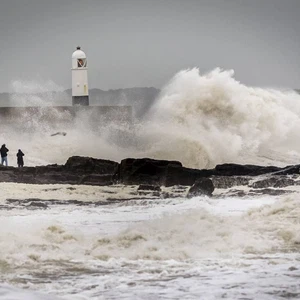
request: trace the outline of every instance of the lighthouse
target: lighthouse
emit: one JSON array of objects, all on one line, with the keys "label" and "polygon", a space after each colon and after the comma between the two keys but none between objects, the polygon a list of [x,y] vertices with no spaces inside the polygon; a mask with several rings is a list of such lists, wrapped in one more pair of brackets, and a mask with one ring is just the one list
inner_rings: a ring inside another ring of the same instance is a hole
[{"label": "lighthouse", "polygon": [[77,106],[81,105],[84,106],[88,106],[89,104],[88,84],[87,71],[87,61],[86,54],[82,51],[80,47],[77,47],[76,51],[73,52],[72,57],[72,104],[73,106]]}]

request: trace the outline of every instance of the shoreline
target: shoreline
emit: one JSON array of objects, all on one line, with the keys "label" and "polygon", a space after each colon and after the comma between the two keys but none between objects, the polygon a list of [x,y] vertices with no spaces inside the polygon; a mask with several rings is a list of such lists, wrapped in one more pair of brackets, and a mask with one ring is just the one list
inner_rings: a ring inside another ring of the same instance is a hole
[{"label": "shoreline", "polygon": [[[290,186],[300,185],[299,176],[300,165],[295,165],[283,167],[229,164],[218,165],[213,169],[192,169],[183,167],[181,163],[177,161],[158,160],[147,158],[138,159],[130,158],[125,159],[118,163],[113,161],[86,157],[73,156],[69,158],[64,165],[51,165],[21,168],[0,166],[0,183],[15,183],[39,185],[70,185],[69,190],[76,189],[76,186],[94,186],[104,189],[98,192],[103,194],[103,190],[118,188],[122,190],[134,187],[130,194],[121,196],[108,196],[104,199],[97,197],[100,205],[104,205],[106,201],[111,203],[121,201],[155,199],[162,199],[182,197],[190,198],[198,195],[214,196],[221,195],[239,196],[264,194],[273,195],[278,195],[288,192],[282,188]],[[27,203],[41,201],[40,197],[29,197]],[[222,193],[214,192],[215,189],[224,190]],[[8,198],[9,201],[16,201],[19,199]],[[115,192],[109,191],[108,193],[115,194]]]}]

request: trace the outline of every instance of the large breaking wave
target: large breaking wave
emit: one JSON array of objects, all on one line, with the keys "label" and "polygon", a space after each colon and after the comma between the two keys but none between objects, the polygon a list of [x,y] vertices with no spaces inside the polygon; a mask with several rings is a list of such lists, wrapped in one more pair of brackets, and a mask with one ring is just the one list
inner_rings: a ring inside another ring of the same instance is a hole
[{"label": "large breaking wave", "polygon": [[[88,120],[77,118],[72,126],[52,124],[46,126],[39,120],[17,120],[18,125],[22,124],[22,128],[2,123],[0,138],[13,152],[22,147],[25,153],[27,165],[32,165],[50,163],[64,163],[69,156],[76,155],[82,155],[115,160],[118,161],[126,157],[150,157],[158,159],[175,159],[181,161],[185,166],[198,168],[213,167],[218,163],[233,162],[241,163],[274,164],[279,165],[298,162],[300,158],[300,145],[299,141],[300,123],[300,95],[291,90],[282,90],[247,87],[234,79],[232,70],[225,71],[217,69],[202,76],[197,68],[180,71],[175,75],[162,91],[143,120],[138,122],[133,121],[133,125],[124,127],[114,124],[92,129],[88,124]],[[66,136],[50,136],[54,130],[62,130],[67,132]],[[45,101],[49,104],[49,99],[39,99],[35,96],[34,103],[42,106]],[[22,100],[14,98],[14,104]],[[20,84],[16,85],[20,90]]]}]

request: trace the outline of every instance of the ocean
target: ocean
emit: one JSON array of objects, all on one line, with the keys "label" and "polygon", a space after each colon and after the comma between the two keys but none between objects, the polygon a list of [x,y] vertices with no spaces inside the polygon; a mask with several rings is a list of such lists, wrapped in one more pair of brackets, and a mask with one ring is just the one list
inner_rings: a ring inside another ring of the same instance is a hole
[{"label": "ocean", "polygon": [[[137,187],[117,185],[107,187],[67,185],[40,185],[0,183],[0,299],[11,300],[28,299],[32,300],[53,299],[206,299],[300,299],[300,214],[298,178],[294,178],[295,185],[277,189],[286,192],[278,195],[250,194],[247,186],[235,186],[230,189],[243,192],[246,196],[230,195],[229,189],[215,189],[212,197],[201,196],[189,199],[183,195],[173,199],[135,198],[129,201],[109,202],[110,197],[125,199],[135,194]],[[60,124],[43,124],[38,120],[21,119],[12,124],[1,124],[1,141],[10,149],[9,164],[16,167],[15,154],[20,147],[25,154],[25,165],[64,164],[69,156],[78,155],[119,161],[128,157],[147,157],[181,161],[184,166],[194,168],[212,168],[221,163],[235,163],[284,166],[290,164],[298,164],[300,160],[300,95],[291,90],[254,88],[245,86],[234,79],[233,71],[214,70],[202,76],[197,68],[177,73],[164,88],[143,121],[119,128],[113,124],[104,128],[89,128],[85,120],[79,119],[71,126]],[[28,205],[28,200],[37,198],[47,203],[46,207]],[[58,130],[68,134],[50,136]],[[104,205],[93,205],[100,200]],[[72,200],[80,200],[80,206]]]}]

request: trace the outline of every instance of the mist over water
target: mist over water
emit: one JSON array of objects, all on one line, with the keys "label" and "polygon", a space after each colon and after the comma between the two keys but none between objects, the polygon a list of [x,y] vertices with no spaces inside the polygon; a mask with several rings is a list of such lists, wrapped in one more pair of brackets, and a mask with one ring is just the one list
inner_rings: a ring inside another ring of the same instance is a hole
[{"label": "mist over water", "polygon": [[[133,124],[129,125],[114,123],[91,127],[88,118],[80,116],[71,124],[63,120],[69,120],[70,116],[59,113],[49,105],[71,105],[71,100],[66,104],[67,95],[51,81],[41,84],[17,81],[12,85],[16,91],[11,100],[11,106],[45,106],[44,113],[34,119],[25,116],[12,124],[2,124],[1,140],[7,144],[8,148],[14,151],[21,147],[26,154],[26,165],[34,165],[50,163],[63,163],[72,155],[90,156],[118,161],[127,157],[149,157],[159,159],[180,160],[185,166],[196,168],[214,167],[216,164],[228,162],[283,165],[299,161],[300,157],[299,133],[300,129],[300,96],[295,91],[257,88],[248,87],[235,80],[233,71],[216,69],[206,74],[200,74],[198,69],[194,68],[178,72],[163,89],[142,121],[133,120]],[[43,120],[49,114],[57,115],[59,122],[49,124]],[[67,136],[50,136],[56,131],[67,131]],[[60,104],[50,91],[54,89],[60,93]]]},{"label": "mist over water", "polygon": [[58,106],[67,105],[71,105],[71,100],[68,95],[64,91],[64,87],[57,85],[53,80],[26,80],[28,81],[20,80],[13,80],[11,84],[10,88],[12,92],[10,98],[10,106],[19,106],[23,107],[34,106],[52,106],[56,105]]}]

